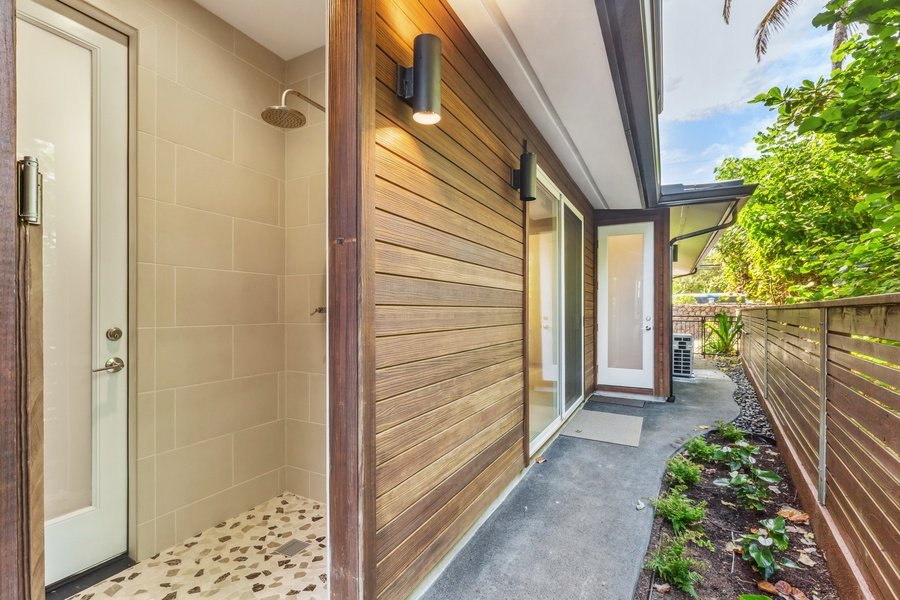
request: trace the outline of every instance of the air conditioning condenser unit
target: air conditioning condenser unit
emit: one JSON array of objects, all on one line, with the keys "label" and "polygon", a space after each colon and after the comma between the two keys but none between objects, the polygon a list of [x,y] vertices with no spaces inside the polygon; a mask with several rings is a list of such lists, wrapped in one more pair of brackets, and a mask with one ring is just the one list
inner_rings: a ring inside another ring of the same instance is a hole
[{"label": "air conditioning condenser unit", "polygon": [[673,334],[673,346],[672,369],[674,377],[693,377],[693,336],[690,334]]}]

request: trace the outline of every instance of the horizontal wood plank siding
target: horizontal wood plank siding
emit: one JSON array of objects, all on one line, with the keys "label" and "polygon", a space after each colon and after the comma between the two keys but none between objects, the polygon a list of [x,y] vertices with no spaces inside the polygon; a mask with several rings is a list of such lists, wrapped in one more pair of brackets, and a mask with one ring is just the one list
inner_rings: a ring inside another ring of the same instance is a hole
[{"label": "horizontal wood plank siding", "polygon": [[[509,183],[509,167],[517,167],[524,138],[538,155],[538,163],[585,217],[585,388],[593,389],[594,275],[594,212],[477,45],[445,3],[420,0],[376,0],[373,222],[375,365],[375,527],[376,593],[379,598],[404,598],[422,580],[524,466],[524,398],[525,206]],[[410,107],[394,94],[396,64],[411,65],[414,36],[428,32],[442,38],[442,119],[436,126],[423,126],[412,120]]]},{"label": "horizontal wood plank siding", "polygon": [[[742,351],[745,368],[789,454],[788,459],[803,498],[815,498],[815,482],[825,486],[825,507],[807,501],[803,507],[813,514],[819,540],[834,541],[834,549],[825,548],[843,598],[871,597],[900,600],[900,402],[900,298],[897,294],[828,302],[744,310],[745,340]],[[822,339],[826,342],[825,378],[822,373]],[[821,422],[822,393],[825,397],[825,424]],[[820,449],[824,446],[824,470],[820,472]]]}]

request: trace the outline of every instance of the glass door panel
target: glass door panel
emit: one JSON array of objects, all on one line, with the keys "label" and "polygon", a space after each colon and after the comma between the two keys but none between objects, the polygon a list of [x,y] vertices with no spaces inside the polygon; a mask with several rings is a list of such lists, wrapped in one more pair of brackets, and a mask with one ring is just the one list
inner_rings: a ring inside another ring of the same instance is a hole
[{"label": "glass door panel", "polygon": [[534,441],[559,418],[558,299],[558,202],[551,192],[539,183],[537,199],[527,204],[528,226],[528,280],[527,301],[528,323],[528,370],[527,374],[530,440]]}]

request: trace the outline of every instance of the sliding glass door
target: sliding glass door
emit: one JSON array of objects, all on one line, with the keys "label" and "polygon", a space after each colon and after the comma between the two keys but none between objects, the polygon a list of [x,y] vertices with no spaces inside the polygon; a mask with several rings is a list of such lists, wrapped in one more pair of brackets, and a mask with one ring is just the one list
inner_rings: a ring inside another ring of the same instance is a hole
[{"label": "sliding glass door", "polygon": [[540,171],[537,199],[527,204],[528,231],[527,236],[528,259],[527,308],[527,356],[528,416],[531,451],[535,452],[556,430],[565,418],[583,399],[584,341],[583,218],[544,174]]}]

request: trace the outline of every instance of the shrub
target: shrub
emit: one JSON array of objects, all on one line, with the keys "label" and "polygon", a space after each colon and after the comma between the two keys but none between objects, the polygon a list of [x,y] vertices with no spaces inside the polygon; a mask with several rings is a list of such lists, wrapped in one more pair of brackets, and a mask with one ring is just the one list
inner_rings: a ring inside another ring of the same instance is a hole
[{"label": "shrub", "polygon": [[714,421],[718,428],[719,433],[727,443],[736,443],[745,440],[745,433],[737,428],[733,423],[726,423],[720,420]]},{"label": "shrub", "polygon": [[711,334],[707,341],[707,346],[706,351],[712,354],[733,355],[736,351],[736,346],[743,328],[742,317],[739,315],[733,319],[724,312],[716,313],[713,321],[706,324]]},{"label": "shrub", "polygon": [[717,479],[712,483],[721,487],[729,486],[733,488],[743,507],[748,510],[764,510],[768,490],[766,484],[781,482],[781,477],[774,472],[757,469],[752,469],[752,477],[737,471],[730,471],[730,478]]},{"label": "shrub", "polygon": [[683,494],[683,488],[676,486],[655,500],[651,501],[659,515],[670,522],[676,535],[680,534],[684,531],[699,523],[706,515],[706,503],[702,501],[699,505]]},{"label": "shrub", "polygon": [[680,486],[691,487],[697,483],[700,479],[700,466],[694,463],[683,455],[679,455],[667,460],[666,475],[667,480],[674,486]]},{"label": "shrub", "polygon": [[767,580],[778,570],[785,566],[793,568],[799,568],[795,562],[785,557],[776,560],[775,553],[787,550],[789,543],[789,538],[786,531],[786,525],[783,517],[779,516],[773,519],[764,519],[759,522],[763,526],[754,533],[743,535],[739,542],[743,549],[742,558],[755,566],[763,578]]},{"label": "shrub", "polygon": [[746,442],[740,441],[733,445],[724,447],[714,453],[714,458],[717,460],[727,462],[730,471],[737,471],[745,467],[752,467],[756,462],[755,455],[759,455],[759,450]]},{"label": "shrub", "polygon": [[652,569],[662,579],[677,589],[684,591],[699,600],[699,597],[694,586],[702,580],[702,576],[694,569],[706,566],[701,561],[685,556],[685,546],[698,534],[695,532],[688,532],[683,535],[672,537],[664,535],[655,551],[650,552],[650,559],[645,563],[644,568]]},{"label": "shrub", "polygon": [[714,458],[715,453],[721,450],[721,446],[714,444],[708,444],[703,436],[697,436],[688,441],[685,445],[685,450],[689,457],[693,460],[705,463],[711,462]]}]

